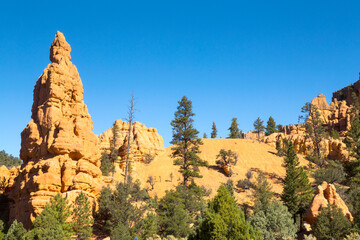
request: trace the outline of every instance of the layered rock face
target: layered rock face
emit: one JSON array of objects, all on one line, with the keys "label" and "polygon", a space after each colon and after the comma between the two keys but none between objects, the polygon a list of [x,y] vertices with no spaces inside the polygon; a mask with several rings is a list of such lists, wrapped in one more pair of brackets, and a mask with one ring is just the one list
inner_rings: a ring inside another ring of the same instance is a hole
[{"label": "layered rock face", "polygon": [[[132,129],[130,143],[130,152],[132,161],[141,162],[146,162],[148,157],[154,157],[161,153],[165,151],[163,139],[158,133],[155,128],[147,128],[143,123],[136,122],[132,125]],[[117,149],[119,157],[119,163],[121,168],[122,168],[126,159],[127,147],[129,142],[128,137],[129,124],[121,119],[115,121],[116,129],[117,129],[116,134],[115,149]],[[114,136],[112,127],[99,136],[99,141],[100,147],[102,151],[106,151],[110,149],[112,140]]]},{"label": "layered rock face", "polygon": [[20,156],[23,161],[19,174],[15,179],[10,195],[14,202],[11,207],[9,219],[21,221],[29,229],[34,218],[38,215],[53,196],[59,193],[72,199],[82,190],[93,202],[99,196],[101,184],[100,151],[97,142],[97,136],[92,132],[93,124],[83,99],[83,86],[76,67],[72,64],[70,55],[71,49],[62,33],[58,32],[50,48],[50,59],[52,63],[47,66],[37,81],[34,90],[31,120],[21,134],[21,145]]},{"label": "layered rock face", "polygon": [[323,182],[322,184],[318,186],[316,194],[314,197],[310,206],[307,210],[304,216],[304,221],[305,221],[310,224],[313,224],[316,220],[322,209],[326,207],[330,204],[335,205],[342,210],[343,214],[347,218],[351,221],[353,221],[353,217],[345,203],[337,193],[334,185]]}]

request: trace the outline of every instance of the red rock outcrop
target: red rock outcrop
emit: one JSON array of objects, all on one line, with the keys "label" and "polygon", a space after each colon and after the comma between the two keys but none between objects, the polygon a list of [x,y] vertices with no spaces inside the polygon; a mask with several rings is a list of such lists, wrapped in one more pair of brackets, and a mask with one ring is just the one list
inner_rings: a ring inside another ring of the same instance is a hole
[{"label": "red rock outcrop", "polygon": [[92,132],[93,124],[83,99],[83,86],[76,67],[72,64],[70,55],[71,49],[62,33],[58,32],[50,48],[50,57],[51,63],[45,69],[37,81],[34,90],[31,120],[21,134],[21,145],[20,156],[23,162],[9,196],[14,200],[10,210],[10,220],[16,219],[24,224],[28,229],[31,225],[33,220],[38,215],[53,196],[60,192],[64,196],[75,196],[81,189],[94,203],[100,192],[101,183],[100,158],[100,153],[97,136]]},{"label": "red rock outcrop", "polygon": [[323,182],[322,184],[318,186],[316,194],[314,197],[310,206],[307,210],[303,218],[307,223],[312,224],[315,222],[317,217],[320,213],[322,209],[328,206],[328,204],[336,205],[337,207],[341,209],[345,217],[346,217],[351,221],[353,221],[353,217],[345,203],[338,194],[334,185]]},{"label": "red rock outcrop", "polygon": [[[147,128],[143,123],[135,122],[132,126],[131,138],[130,145],[130,152],[132,161],[141,162],[146,162],[146,157],[154,157],[161,153],[165,151],[163,139],[158,133],[155,128]],[[127,148],[128,142],[128,134],[129,124],[121,119],[115,121],[116,129],[116,136],[115,149],[117,149],[119,157],[119,163],[123,168],[123,164],[126,159]],[[100,148],[104,151],[109,150],[111,142],[113,138],[113,130],[114,129],[110,128],[99,136],[99,140]]]}]

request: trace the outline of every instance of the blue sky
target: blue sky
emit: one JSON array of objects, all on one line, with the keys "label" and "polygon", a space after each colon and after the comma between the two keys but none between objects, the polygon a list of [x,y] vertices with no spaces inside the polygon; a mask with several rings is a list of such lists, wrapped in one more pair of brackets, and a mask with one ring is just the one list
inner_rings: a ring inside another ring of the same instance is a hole
[{"label": "blue sky", "polygon": [[128,101],[133,89],[136,97],[136,119],[149,127],[156,127],[168,146],[171,139],[171,122],[178,102],[184,94],[192,101],[195,114],[195,127],[202,133],[210,133],[212,122],[216,122],[221,137],[227,136],[231,118],[237,117],[240,128],[244,131],[252,130],[252,124],[258,116],[266,121],[271,114],[277,123],[286,124],[296,123],[302,105],[321,92],[330,100],[332,92],[358,80],[360,48],[360,1],[354,1],[201,1],[184,1],[3,1],[0,10],[0,78],[1,82],[0,107],[0,148],[18,157],[20,146],[20,134],[30,119],[33,88],[37,79],[49,62],[49,48],[57,30],[63,32],[72,49],[72,61],[77,66],[84,85],[84,98],[94,123],[94,131],[97,135],[109,128],[116,119],[126,117]]}]

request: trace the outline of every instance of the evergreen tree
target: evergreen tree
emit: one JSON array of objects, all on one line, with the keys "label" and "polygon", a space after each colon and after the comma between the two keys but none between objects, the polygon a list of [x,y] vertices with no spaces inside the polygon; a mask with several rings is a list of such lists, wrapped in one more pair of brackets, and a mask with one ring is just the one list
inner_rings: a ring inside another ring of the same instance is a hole
[{"label": "evergreen tree", "polygon": [[284,180],[284,186],[283,191],[281,195],[281,199],[288,208],[290,213],[294,215],[294,217],[298,214],[302,215],[310,203],[313,195],[313,190],[310,183],[309,179],[303,167],[299,166],[300,163],[295,150],[292,142],[290,141],[286,156],[284,160],[284,165],[286,169],[286,176]]},{"label": "evergreen tree", "polygon": [[347,138],[343,141],[345,142],[350,153],[350,156],[355,159],[354,160],[346,164],[347,166],[346,168],[347,170],[349,182],[352,184],[360,184],[360,121],[359,117],[355,117],[350,129],[347,133]]},{"label": "evergreen tree", "polygon": [[114,164],[113,166],[111,159],[110,161],[109,155],[105,152],[103,152],[101,158],[101,163],[100,170],[101,170],[103,175],[105,176],[109,176],[110,172],[114,172]]},{"label": "evergreen tree", "polygon": [[259,118],[261,117],[258,117],[253,124],[254,127],[256,132],[258,133],[258,138],[260,141],[260,134],[263,130],[264,132],[265,126],[264,128],[263,121]]},{"label": "evergreen tree", "polygon": [[237,138],[241,138],[241,135],[238,127],[237,118],[232,118],[231,125],[229,129],[227,129],[231,132],[230,133],[228,137],[229,138],[233,139]]},{"label": "evergreen tree", "polygon": [[4,236],[3,240],[25,240],[27,233],[26,229],[24,228],[22,223],[17,221],[18,220],[14,220],[14,221],[8,230],[7,234]]},{"label": "evergreen tree", "polygon": [[250,218],[251,225],[256,229],[258,229],[262,234],[264,240],[276,240],[291,239],[295,239],[297,230],[296,226],[293,221],[292,216],[289,212],[286,206],[279,201],[275,200],[270,203],[266,209],[262,209],[255,212]]},{"label": "evergreen tree", "polygon": [[343,239],[346,235],[350,233],[351,225],[350,221],[343,215],[342,210],[335,205],[329,204],[327,207],[322,209],[315,222],[312,226],[312,230],[315,237],[319,240]]},{"label": "evergreen tree", "polygon": [[204,219],[201,223],[195,234],[189,237],[189,240],[240,240],[261,239],[260,234],[251,227],[249,223],[245,219],[244,214],[237,204],[235,199],[227,189],[224,185],[221,185],[216,196],[209,203],[208,209],[205,213]]},{"label": "evergreen tree", "polygon": [[76,197],[75,202],[73,209],[73,225],[75,233],[77,237],[76,239],[87,240],[92,236],[92,224],[94,223],[92,215],[92,209],[88,200],[88,197],[82,192]]},{"label": "evergreen tree", "polygon": [[279,125],[276,125],[276,129],[278,133],[279,132],[283,131],[283,126],[281,124],[277,124]]},{"label": "evergreen tree", "polygon": [[273,118],[270,116],[267,122],[266,131],[266,136],[268,136],[272,134],[273,133],[277,132],[276,128],[276,124]]},{"label": "evergreen tree", "polygon": [[[99,208],[96,216],[97,220],[102,227],[102,230],[110,235],[112,240],[113,239],[133,240],[135,236],[141,236],[145,239],[152,236],[154,232],[149,231],[149,217],[152,218],[151,213],[152,212],[151,205],[151,200],[145,189],[140,189],[140,183],[138,182],[118,183],[114,191],[109,188],[105,188],[104,187],[98,200],[99,204]],[[150,235],[145,236],[145,232]]]},{"label": "evergreen tree", "polygon": [[308,138],[312,141],[314,150],[312,156],[310,156],[310,160],[321,166],[322,165],[324,164],[323,153],[323,149],[321,145],[322,140],[328,138],[328,134],[324,125],[323,127],[323,123],[320,117],[320,113],[315,105],[314,105],[310,103],[306,103],[302,108],[301,112],[305,114],[299,117],[299,119],[305,120],[306,138]]},{"label": "evergreen tree", "polygon": [[173,128],[173,138],[170,144],[174,144],[172,155],[173,158],[175,158],[174,165],[181,165],[180,170],[183,176],[183,185],[187,185],[189,181],[195,178],[200,178],[202,177],[199,172],[199,166],[207,166],[207,162],[200,159],[198,155],[200,153],[199,146],[202,144],[201,139],[198,138],[198,132],[193,126],[194,121],[192,117],[195,115],[192,111],[192,103],[185,95],[178,103],[179,105],[175,114],[175,119],[170,123]]},{"label": "evergreen tree", "polygon": [[253,197],[255,201],[255,211],[260,210],[266,210],[268,207],[274,195],[272,191],[272,187],[270,183],[267,180],[263,173],[263,172],[260,171],[256,179],[256,182],[253,187]]},{"label": "evergreen tree", "polygon": [[211,138],[216,138],[217,136],[217,129],[215,123],[216,122],[213,122],[212,127]]},{"label": "evergreen tree", "polygon": [[115,121],[112,127],[112,137],[110,141],[110,160],[113,167],[116,160],[117,160],[118,154],[118,149],[116,148],[116,144],[118,140],[119,130],[118,124],[117,126]]},{"label": "evergreen tree", "polygon": [[171,190],[166,192],[166,195],[159,201],[157,211],[159,222],[159,230],[162,236],[172,235],[176,237],[185,237],[189,235],[191,231],[190,226],[190,216],[189,212],[185,209],[185,201],[181,195],[178,191]]},{"label": "evergreen tree", "polygon": [[19,166],[21,164],[21,160],[17,157],[15,157],[6,153],[3,149],[1,152],[0,150],[0,166],[4,165],[9,169],[13,167]]},{"label": "evergreen tree", "polygon": [[47,204],[46,206],[39,216],[35,219],[33,227],[29,234],[30,238],[37,239],[49,239],[60,240],[67,239],[71,237],[73,233],[72,227],[72,223],[67,222],[68,217],[71,215],[70,205],[66,201],[59,193],[50,200],[50,204]]},{"label": "evergreen tree", "polygon": [[205,132],[203,135],[204,140],[205,139],[207,138],[207,134]]}]

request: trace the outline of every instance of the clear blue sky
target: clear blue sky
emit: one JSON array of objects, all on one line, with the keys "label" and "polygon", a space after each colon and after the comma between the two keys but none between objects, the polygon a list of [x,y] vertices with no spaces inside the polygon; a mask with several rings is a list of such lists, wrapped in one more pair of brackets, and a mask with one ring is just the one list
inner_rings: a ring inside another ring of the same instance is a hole
[{"label": "clear blue sky", "polygon": [[33,88],[37,79],[49,62],[49,48],[57,30],[63,32],[72,49],[72,61],[77,66],[84,85],[85,100],[94,123],[94,131],[97,135],[109,128],[116,119],[126,117],[128,101],[133,89],[137,100],[136,120],[158,129],[168,147],[172,134],[170,123],[177,106],[177,102],[185,94],[193,103],[193,109],[196,114],[195,125],[201,134],[210,133],[212,122],[216,122],[221,137],[227,136],[231,118],[237,116],[240,128],[244,131],[251,130],[253,121],[259,116],[266,121],[271,114],[279,124],[296,123],[302,105],[320,93],[325,94],[329,102],[332,92],[358,80],[360,68],[360,1],[312,1],[186,1],[74,1],[2,1],[0,9],[0,75],[1,83],[0,104],[0,148],[18,157],[20,146],[20,134],[30,119]]}]

